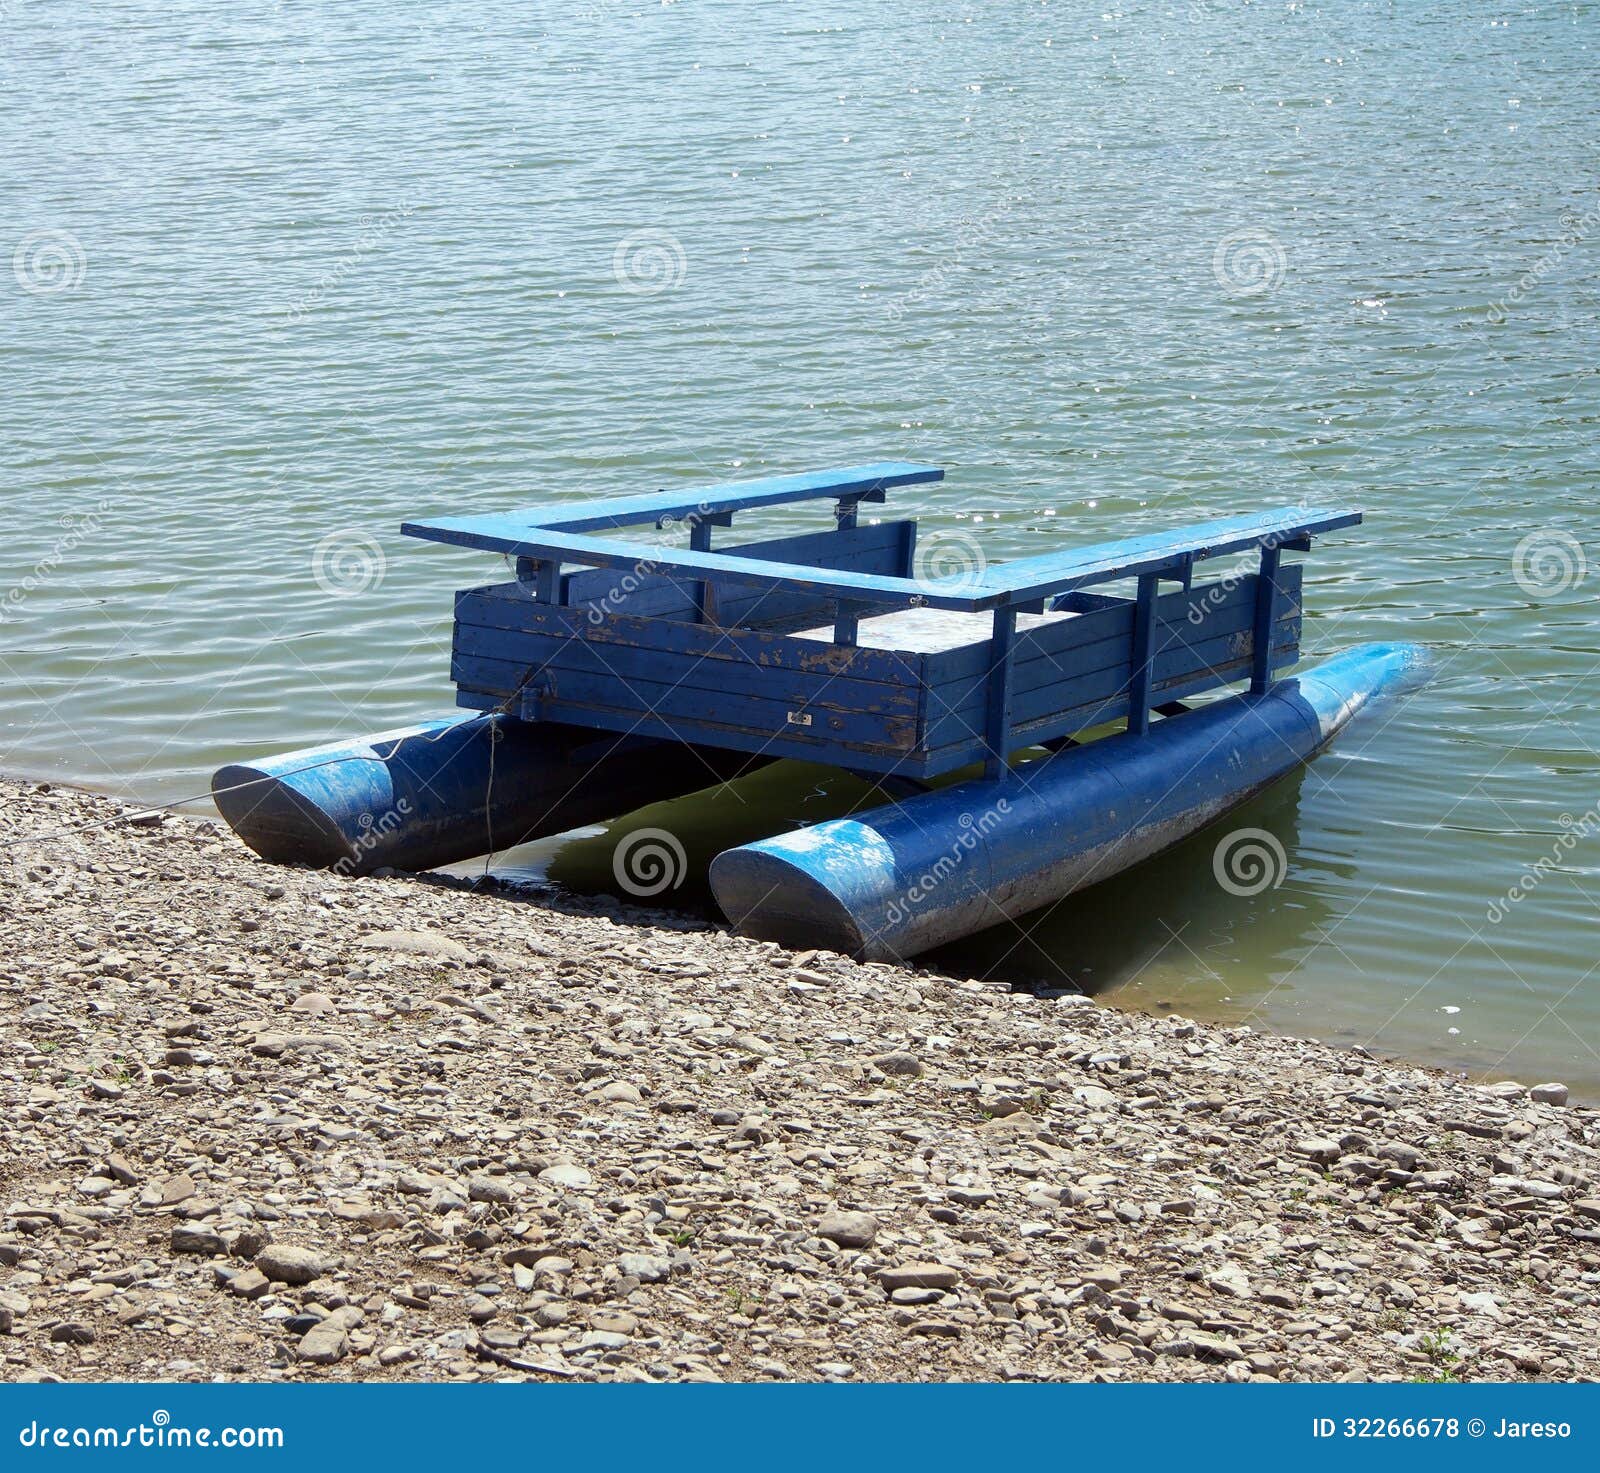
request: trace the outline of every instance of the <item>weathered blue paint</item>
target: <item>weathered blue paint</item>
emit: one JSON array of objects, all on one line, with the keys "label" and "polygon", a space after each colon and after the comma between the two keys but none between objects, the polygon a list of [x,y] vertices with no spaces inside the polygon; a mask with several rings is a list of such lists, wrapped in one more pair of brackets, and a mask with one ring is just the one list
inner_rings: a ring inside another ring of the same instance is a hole
[{"label": "weathered blue paint", "polygon": [[382,867],[425,870],[613,817],[646,803],[675,797],[730,778],[753,759],[558,725],[533,725],[497,716],[438,719],[361,739],[288,753],[262,762],[224,766],[212,777],[213,797],[224,818],[252,850],[273,863],[298,863],[360,875]]},{"label": "weathered blue paint", "polygon": [[1424,667],[1422,651],[1411,645],[1367,645],[1344,653],[1259,694],[1241,695],[1155,723],[1148,733],[1115,736],[1028,763],[1005,780],[970,782],[728,851],[712,862],[710,881],[717,900],[737,930],[759,938],[833,949],[871,961],[903,958],[1032,910],[1145,859],[1203,826],[1311,757],[1368,702],[1419,677]]},{"label": "weathered blue paint", "polygon": [[[742,584],[766,591],[797,589],[885,609],[924,607],[972,612],[1031,605],[1058,594],[1151,572],[1186,581],[1195,562],[1256,547],[1299,545],[1312,535],[1358,524],[1362,513],[1348,508],[1317,512],[1287,507],[993,565],[975,579],[944,582],[866,571],[777,563],[698,548],[649,548],[589,533],[683,516],[697,521],[745,510],[837,494],[842,500],[878,498],[893,486],[941,478],[941,469],[900,462],[885,463],[705,489],[697,502],[682,493],[661,493],[588,505],[581,513],[572,507],[537,507],[506,513],[429,519],[403,523],[403,534],[452,545],[483,549],[536,562],[629,570],[647,562],[652,572],[693,580]],[[854,518],[840,517],[840,530],[850,530]]]}]

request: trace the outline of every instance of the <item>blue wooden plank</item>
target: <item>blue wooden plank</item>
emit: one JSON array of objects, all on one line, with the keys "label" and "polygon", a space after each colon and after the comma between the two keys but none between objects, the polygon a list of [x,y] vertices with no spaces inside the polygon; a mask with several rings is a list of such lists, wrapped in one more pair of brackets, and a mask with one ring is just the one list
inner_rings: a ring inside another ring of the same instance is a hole
[{"label": "blue wooden plank", "polygon": [[1158,574],[1144,574],[1139,577],[1132,640],[1128,728],[1136,734],[1148,732],[1150,721],[1150,698],[1153,675],[1153,649],[1155,605],[1159,587]]},{"label": "blue wooden plank", "polygon": [[[1055,670],[1104,667],[1126,662],[1133,631],[1134,601],[1118,600],[1069,620],[1049,621],[1018,633],[1012,656],[1019,689],[1030,688],[1030,664],[1040,660],[1053,661]],[[1252,573],[1231,580],[1197,586],[1192,592],[1173,590],[1158,597],[1154,643],[1159,650],[1176,641],[1204,638],[1221,629],[1242,633],[1252,628],[1257,575]],[[989,666],[987,639],[929,655],[927,679],[943,688],[957,682],[982,682]],[[1279,584],[1285,603],[1299,609],[1303,568],[1290,564],[1280,569]]]},{"label": "blue wooden plank", "polygon": [[[509,694],[526,671],[546,672],[559,689],[564,671],[614,681],[624,687],[633,685],[642,693],[646,685],[663,684],[708,691],[737,693],[795,704],[819,704],[838,711],[859,710],[914,719],[917,706],[916,686],[909,680],[899,685],[791,666],[787,668],[730,660],[713,660],[657,649],[552,636],[480,625],[457,624],[453,647],[456,654],[500,660],[516,671],[509,684],[498,688]],[[619,698],[611,704],[626,705],[629,701]]]},{"label": "blue wooden plank", "polygon": [[921,658],[897,652],[863,648],[843,648],[819,641],[795,639],[760,629],[716,628],[660,619],[611,616],[595,624],[581,610],[537,604],[518,594],[513,583],[464,591],[456,596],[457,622],[525,630],[555,637],[591,641],[599,645],[659,650],[717,662],[737,662],[753,668],[790,668],[878,681],[896,685],[918,683],[922,674]]},{"label": "blue wooden plank", "polygon": [[1315,512],[1289,506],[1266,512],[1196,524],[1167,531],[991,565],[979,581],[984,592],[1004,595],[1007,601],[1016,602],[1145,573],[1180,569],[1201,560],[1261,546],[1282,547],[1320,533],[1359,524],[1363,513],[1350,508]]},{"label": "blue wooden plank", "polygon": [[[429,538],[431,531],[476,532],[493,539],[539,530],[576,532],[603,530],[688,518],[697,524],[719,519],[730,513],[829,497],[864,499],[901,486],[940,481],[945,473],[939,467],[918,463],[891,461],[708,486],[663,490],[638,496],[542,505],[501,513],[437,518],[408,523],[401,529],[409,535]],[[433,539],[455,541],[454,536]],[[461,544],[490,546],[486,542]]]},{"label": "blue wooden plank", "polygon": [[1271,640],[1266,636],[1275,619],[1279,598],[1280,553],[1277,544],[1261,547],[1254,626],[1255,632],[1254,661],[1250,688],[1253,694],[1263,694],[1270,686],[1273,664]]},{"label": "blue wooden plank", "polygon": [[692,733],[713,727],[742,730],[756,737],[779,735],[805,737],[819,749],[856,748],[886,751],[910,751],[915,744],[915,716],[887,714],[807,699],[802,691],[789,692],[783,682],[774,682],[763,696],[730,689],[717,690],[637,677],[620,677],[608,670],[583,670],[572,664],[546,666],[532,674],[521,662],[459,653],[452,658],[452,678],[469,689],[508,696],[520,691],[520,702],[539,719],[585,725],[589,713],[600,708],[670,721],[681,741],[700,741]]},{"label": "blue wooden plank", "polygon": [[[1059,695],[1048,702],[1048,712],[1025,718],[1014,707],[1011,743],[1013,752],[1116,720],[1128,710],[1126,689],[1100,674],[1098,691],[1087,681],[1072,690],[1073,704],[1059,705]],[[1177,674],[1164,673],[1159,659],[1152,685],[1152,702],[1157,705],[1186,698],[1245,680],[1250,673],[1251,657],[1245,654],[1209,670],[1195,671],[1184,665]],[[989,758],[989,743],[977,727],[968,724],[959,738],[918,749],[924,774],[935,776]],[[959,724],[949,719],[932,735],[949,736]]]},{"label": "blue wooden plank", "polygon": [[[1018,734],[1054,713],[1103,707],[1102,722],[1130,715],[1131,675],[1126,645],[1117,664],[1099,664],[1098,645],[1085,668],[1067,664],[1054,679],[1011,694],[1011,723]],[[1150,708],[1174,700],[1173,683],[1181,679],[1188,696],[1233,683],[1249,675],[1254,646],[1253,634],[1229,632],[1156,651],[1150,658]],[[986,734],[988,713],[986,688],[969,686],[958,701],[946,701],[940,689],[931,689],[923,745],[931,751]],[[1299,645],[1299,617],[1287,613],[1274,626],[1274,646],[1278,665],[1290,664]]]},{"label": "blue wooden plank", "polygon": [[[990,566],[971,592],[901,577],[788,566],[756,559],[678,549],[648,551],[648,562],[659,572],[703,577],[709,574],[764,589],[795,588],[841,595],[882,608],[926,607],[975,611],[1032,603],[1051,595],[1138,574],[1179,568],[1191,562],[1269,544],[1276,545],[1360,522],[1358,510],[1311,514],[1294,507]],[[482,530],[494,518],[454,520],[479,523],[478,530],[462,530],[447,523],[407,524],[403,530],[425,538],[522,556],[562,559],[591,566],[631,569],[641,562],[641,549],[629,543],[577,533],[539,530]]]},{"label": "blue wooden plank", "polygon": [[[896,521],[838,532],[811,533],[720,548],[727,555],[812,566],[894,574],[898,572],[900,547],[906,527],[915,527],[914,521]],[[676,579],[651,572],[618,574],[608,568],[569,574],[565,602],[600,612],[671,618],[691,617],[696,580]],[[808,617],[810,624],[822,624],[832,617],[832,601],[827,595],[789,591],[765,593],[742,586],[730,586],[717,588],[715,602],[718,621],[728,624],[751,622],[758,627]]]},{"label": "blue wooden plank", "polygon": [[1010,736],[1012,719],[1011,707],[1013,666],[1011,657],[1016,635],[1016,611],[1010,607],[995,610],[988,652],[990,666],[987,677],[985,721],[985,776],[992,780],[1002,777],[1007,771],[1006,761],[1011,750]]}]

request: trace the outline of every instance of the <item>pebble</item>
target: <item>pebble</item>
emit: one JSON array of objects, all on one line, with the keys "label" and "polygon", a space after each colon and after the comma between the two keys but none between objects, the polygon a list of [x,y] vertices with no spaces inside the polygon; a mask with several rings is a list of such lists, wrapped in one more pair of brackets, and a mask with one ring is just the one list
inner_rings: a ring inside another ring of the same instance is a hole
[{"label": "pebble", "polygon": [[[0,875],[0,943],[13,966],[0,995],[0,1155],[9,1172],[0,1208],[0,1350],[12,1380],[71,1372],[98,1378],[717,1381],[1414,1380],[1421,1334],[1447,1327],[1461,1380],[1600,1378],[1600,1113],[1546,1084],[1506,1096],[1367,1052],[1036,997],[822,953],[799,959],[699,923],[570,896],[507,903],[444,877],[361,880],[264,866],[213,827],[174,816],[157,829],[88,827]],[[105,798],[0,782],[0,830],[53,832],[114,812]]]},{"label": "pebble", "polygon": [[841,1248],[858,1249],[870,1247],[879,1231],[879,1221],[870,1213],[855,1211],[835,1211],[825,1215],[817,1224],[817,1235],[834,1243]]},{"label": "pebble", "polygon": [[272,1244],[262,1249],[256,1256],[255,1267],[270,1281],[294,1285],[308,1284],[327,1272],[327,1262],[321,1254],[307,1247],[285,1244]]},{"label": "pebble", "polygon": [[919,1261],[879,1269],[877,1277],[884,1289],[890,1293],[902,1288],[947,1290],[956,1288],[960,1277],[956,1268],[933,1262]]}]

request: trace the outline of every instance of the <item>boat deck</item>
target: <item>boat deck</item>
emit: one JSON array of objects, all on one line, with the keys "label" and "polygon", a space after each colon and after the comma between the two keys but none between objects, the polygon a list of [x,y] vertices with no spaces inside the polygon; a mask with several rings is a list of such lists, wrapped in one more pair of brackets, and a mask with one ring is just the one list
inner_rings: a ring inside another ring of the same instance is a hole
[{"label": "boat deck", "polygon": [[[1259,693],[1299,653],[1301,569],[1280,555],[1310,549],[1312,536],[1360,522],[1357,510],[1285,508],[986,565],[973,543],[974,566],[940,577],[938,556],[919,563],[914,519],[860,523],[860,506],[884,501],[890,489],[942,479],[937,466],[890,462],[715,487],[406,523],[408,535],[515,557],[517,579],[458,594],[452,668],[461,705],[514,716],[926,779],[979,760],[999,779],[1014,751],[1122,717],[1136,734],[1148,729],[1153,708],[1240,680]],[[713,548],[712,539],[736,514],[816,499],[833,500],[833,527],[815,533]],[[640,544],[614,536],[620,528],[686,526],[688,547]],[[1252,555],[1256,566],[1196,585],[1196,566],[1228,554]]]}]

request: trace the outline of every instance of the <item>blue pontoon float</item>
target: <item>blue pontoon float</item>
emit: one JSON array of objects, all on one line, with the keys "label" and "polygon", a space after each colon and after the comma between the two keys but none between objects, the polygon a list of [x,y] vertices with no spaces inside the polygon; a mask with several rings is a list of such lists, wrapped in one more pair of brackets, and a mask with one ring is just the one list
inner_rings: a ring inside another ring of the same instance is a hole
[{"label": "blue pontoon float", "polygon": [[[890,462],[701,489],[405,523],[405,534],[514,558],[515,578],[457,594],[452,672],[460,704],[481,714],[219,771],[212,786],[221,812],[265,858],[359,871],[430,868],[603,819],[724,780],[758,762],[795,757],[870,776],[893,800],[884,806],[725,851],[713,861],[709,882],[729,921],[744,934],[876,959],[905,957],[1044,905],[1172,845],[1314,755],[1367,701],[1411,678],[1421,661],[1414,646],[1363,645],[1286,680],[1273,677],[1299,658],[1302,573],[1282,556],[1362,519],[1356,510],[1287,508],[985,566],[974,556],[943,576],[940,558],[919,562],[915,520],[862,522],[859,509],[895,489],[942,479],[937,466]],[[832,526],[807,535],[714,546],[735,515],[810,500],[832,501]],[[687,546],[642,544],[619,533],[675,526],[688,532]],[[1199,565],[1232,554],[1255,562],[1197,583]],[[1245,691],[1192,708],[1186,703],[1238,682]],[[1126,730],[1081,744],[1079,734],[1122,720]]]}]

